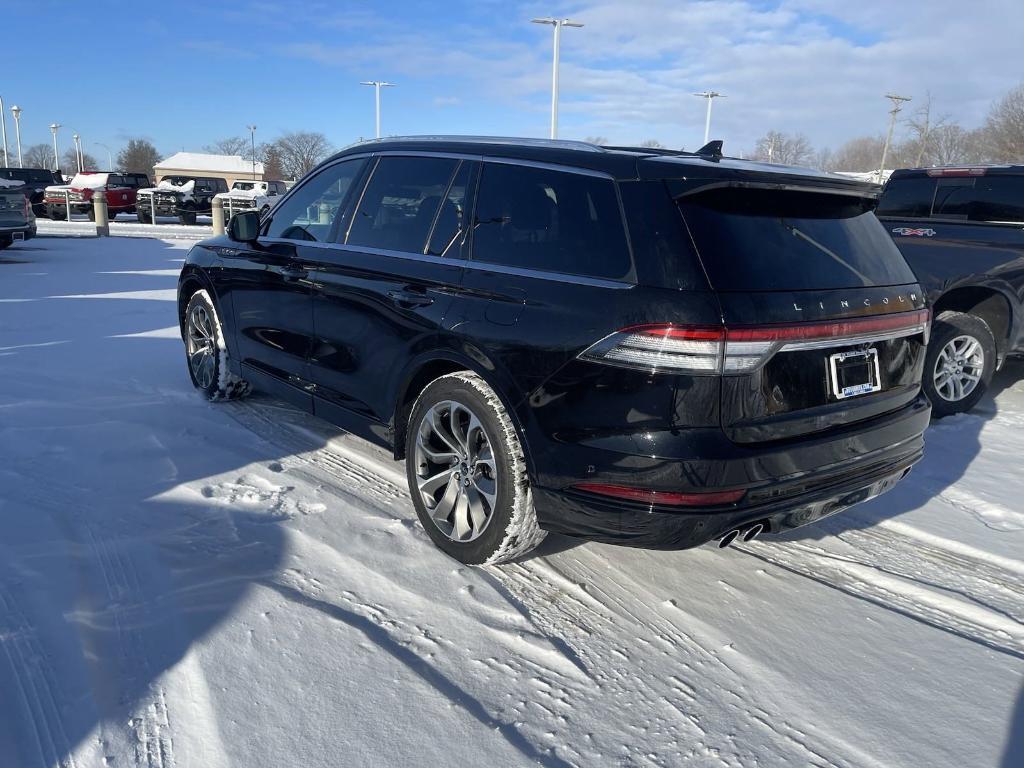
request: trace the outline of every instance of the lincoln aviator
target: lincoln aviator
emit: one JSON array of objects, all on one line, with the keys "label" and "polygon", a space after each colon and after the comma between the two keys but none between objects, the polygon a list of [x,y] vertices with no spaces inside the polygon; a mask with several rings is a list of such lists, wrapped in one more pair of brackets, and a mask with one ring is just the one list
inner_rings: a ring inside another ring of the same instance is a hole
[{"label": "lincoln aviator", "polygon": [[920,459],[930,408],[920,383],[931,318],[914,276],[875,215],[873,188],[839,176],[725,158],[717,141],[693,153],[558,141],[461,137],[411,137],[366,142],[343,150],[312,170],[267,213],[247,212],[232,217],[228,234],[200,243],[189,254],[179,281],[178,310],[191,382],[212,400],[239,397],[256,388],[390,449],[404,463],[412,501],[422,525],[439,548],[466,564],[501,563],[524,555],[550,531],[593,540],[656,548],[685,548],[716,540],[720,546],[805,525],[887,491]]}]

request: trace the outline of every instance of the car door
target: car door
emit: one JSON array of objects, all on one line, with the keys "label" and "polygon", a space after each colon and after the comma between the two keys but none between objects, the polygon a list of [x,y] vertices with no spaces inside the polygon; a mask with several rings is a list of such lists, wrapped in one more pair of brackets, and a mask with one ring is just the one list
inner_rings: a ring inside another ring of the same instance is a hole
[{"label": "car door", "polygon": [[400,376],[410,358],[433,344],[459,282],[462,264],[457,243],[465,208],[464,199],[477,163],[450,157],[385,155],[375,158],[366,183],[337,247],[321,250],[313,290],[314,344],[310,359],[310,373],[316,388],[315,412],[367,437],[382,437],[392,414]]},{"label": "car door", "polygon": [[332,240],[339,224],[350,188],[365,164],[362,159],[332,164],[306,180],[276,209],[272,218],[264,222],[258,241],[250,245],[237,244],[221,249],[221,267],[213,272],[218,275],[218,294],[228,297],[234,321],[236,353],[243,367],[243,375],[259,387],[271,391],[305,409],[312,410],[308,357],[312,342],[312,271],[318,261],[318,251]]}]

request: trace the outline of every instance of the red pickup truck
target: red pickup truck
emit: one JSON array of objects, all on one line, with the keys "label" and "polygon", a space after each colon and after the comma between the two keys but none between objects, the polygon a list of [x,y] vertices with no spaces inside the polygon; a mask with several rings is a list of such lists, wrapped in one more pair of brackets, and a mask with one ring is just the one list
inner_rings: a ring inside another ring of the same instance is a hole
[{"label": "red pickup truck", "polygon": [[84,172],[76,175],[69,184],[46,187],[44,201],[48,217],[54,220],[61,220],[67,217],[67,207],[69,203],[73,213],[85,213],[91,221],[94,217],[92,199],[94,191],[100,189],[106,193],[109,220],[113,220],[118,213],[131,213],[135,211],[137,191],[150,186],[150,179],[144,174],[126,173]]}]

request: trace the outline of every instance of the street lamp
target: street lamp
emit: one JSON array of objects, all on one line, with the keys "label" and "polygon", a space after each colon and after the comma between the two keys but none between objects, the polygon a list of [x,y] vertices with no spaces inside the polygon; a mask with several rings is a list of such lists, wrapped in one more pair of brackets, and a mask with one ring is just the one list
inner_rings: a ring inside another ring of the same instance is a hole
[{"label": "street lamp", "polygon": [[0,96],[0,127],[2,127],[3,158],[5,167],[9,167],[8,149],[8,145],[6,129],[6,115],[4,108],[2,96]]},{"label": "street lamp", "polygon": [[246,127],[250,131],[251,139],[251,144],[252,174],[253,180],[256,181],[256,173],[255,166],[256,162],[255,155],[255,149],[254,134],[257,126],[253,124]]},{"label": "street lamp", "polygon": [[59,170],[59,160],[57,144],[57,133],[61,125],[53,122],[49,127],[51,131],[53,141],[54,163],[54,170]]},{"label": "street lamp", "polygon": [[79,174],[83,171],[83,158],[81,149],[80,136],[77,132],[72,136],[75,146],[76,160]]},{"label": "street lamp", "polygon": [[890,111],[891,119],[886,139],[883,148],[882,156],[878,176],[878,183],[881,184],[883,180],[883,174],[888,151],[891,142],[898,113],[902,110],[902,106],[903,102],[909,102],[912,98],[891,94],[887,94],[884,96],[892,102],[892,108]]},{"label": "street lamp", "polygon": [[706,123],[705,127],[704,144],[706,145],[710,138],[710,127],[711,121],[712,103],[715,98],[724,98],[724,95],[712,90],[695,93],[693,95],[707,99]]},{"label": "street lamp", "polygon": [[16,140],[18,157],[19,168],[23,167],[22,156],[20,133],[20,116],[22,111],[20,107],[14,104],[11,109],[11,110],[15,120],[16,136]]},{"label": "street lamp", "polygon": [[558,19],[549,17],[531,19],[532,23],[553,25],[553,50],[551,120],[550,135],[551,140],[557,138],[558,128],[559,73],[560,37],[562,27],[584,27],[583,23],[578,22],[568,19]]},{"label": "street lamp", "polygon": [[95,145],[103,148],[106,150],[108,157],[108,170],[111,171],[115,170],[113,164],[111,151],[108,145],[98,142],[94,142]]},{"label": "street lamp", "polygon": [[375,87],[375,128],[376,138],[381,138],[381,87],[393,87],[396,85],[389,82],[383,81],[364,81],[360,83],[362,85]]}]

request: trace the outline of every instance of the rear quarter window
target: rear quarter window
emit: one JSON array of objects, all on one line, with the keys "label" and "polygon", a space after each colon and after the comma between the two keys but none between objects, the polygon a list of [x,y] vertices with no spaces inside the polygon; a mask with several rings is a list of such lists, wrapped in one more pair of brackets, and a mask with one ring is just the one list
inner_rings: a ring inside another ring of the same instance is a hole
[{"label": "rear quarter window", "polygon": [[484,263],[607,279],[624,279],[632,274],[632,265],[615,184],[611,179],[576,172],[501,163],[488,162],[483,165],[477,200],[472,245],[472,260]]},{"label": "rear quarter window", "polygon": [[932,215],[937,218],[951,218],[975,221],[1002,222],[1024,222],[1024,176],[997,175],[968,178],[941,178],[938,182]]}]

